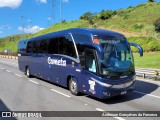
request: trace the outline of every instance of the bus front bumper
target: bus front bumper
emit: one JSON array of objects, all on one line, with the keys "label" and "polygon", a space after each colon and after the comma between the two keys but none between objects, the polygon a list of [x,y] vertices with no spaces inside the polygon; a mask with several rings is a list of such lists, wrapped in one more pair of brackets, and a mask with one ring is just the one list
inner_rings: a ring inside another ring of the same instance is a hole
[{"label": "bus front bumper", "polygon": [[111,85],[113,86],[103,88],[98,90],[98,95],[97,93],[98,98],[103,99],[105,99],[116,96],[121,95],[127,94],[128,91],[133,91],[135,88],[135,83],[137,82],[133,81],[128,82],[123,84],[115,85]]}]

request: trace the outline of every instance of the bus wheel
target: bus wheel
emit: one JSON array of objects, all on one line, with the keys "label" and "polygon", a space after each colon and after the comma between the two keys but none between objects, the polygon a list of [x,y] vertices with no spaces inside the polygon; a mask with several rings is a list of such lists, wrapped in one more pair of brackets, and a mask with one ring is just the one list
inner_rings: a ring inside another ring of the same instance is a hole
[{"label": "bus wheel", "polygon": [[73,78],[71,78],[69,82],[69,88],[70,92],[74,95],[78,95],[79,94],[78,90],[78,86],[77,81]]},{"label": "bus wheel", "polygon": [[26,69],[26,74],[29,79],[31,77],[30,72],[30,70],[28,66]]}]

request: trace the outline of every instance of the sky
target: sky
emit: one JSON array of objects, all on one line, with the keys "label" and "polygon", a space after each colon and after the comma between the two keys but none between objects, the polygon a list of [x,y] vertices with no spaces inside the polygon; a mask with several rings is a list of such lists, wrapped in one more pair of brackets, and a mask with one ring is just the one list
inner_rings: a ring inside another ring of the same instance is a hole
[{"label": "sky", "polygon": [[[139,4],[147,2],[149,0],[0,0],[0,38],[16,34],[20,34],[24,32],[27,33],[34,33],[44,29],[51,25],[61,21],[61,20],[65,20],[70,21],[79,19],[80,16],[89,11],[93,13],[98,13],[102,10],[115,10],[119,9],[126,8],[129,6],[135,6]],[[160,2],[160,0],[157,0],[157,2]]]}]

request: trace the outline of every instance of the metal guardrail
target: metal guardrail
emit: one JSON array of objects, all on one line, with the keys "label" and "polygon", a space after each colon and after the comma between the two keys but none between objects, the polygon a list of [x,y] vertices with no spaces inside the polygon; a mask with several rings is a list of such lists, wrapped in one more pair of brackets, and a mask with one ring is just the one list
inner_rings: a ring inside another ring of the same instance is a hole
[{"label": "metal guardrail", "polygon": [[5,58],[12,59],[16,59],[17,60],[18,59],[17,54],[18,53],[8,53],[0,52],[0,58]]},{"label": "metal guardrail", "polygon": [[[160,69],[156,69],[144,68],[140,68],[136,69],[136,75],[140,77],[143,77],[145,79],[146,78],[156,80],[160,80]],[[156,73],[159,73],[159,75],[157,74],[156,76]]]}]

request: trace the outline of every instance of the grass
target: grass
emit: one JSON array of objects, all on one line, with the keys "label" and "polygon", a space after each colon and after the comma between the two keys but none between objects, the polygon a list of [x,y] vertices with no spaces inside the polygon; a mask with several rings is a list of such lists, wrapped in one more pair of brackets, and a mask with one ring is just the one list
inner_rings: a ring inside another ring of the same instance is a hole
[{"label": "grass", "polygon": [[153,68],[160,69],[160,52],[145,52],[143,57],[140,57],[138,53],[134,53],[134,59],[136,68]]},{"label": "grass", "polygon": [[160,16],[160,12],[159,7],[160,9],[160,3],[144,3],[146,4],[141,4],[137,6],[133,7],[129,7],[125,9],[119,10],[117,10],[118,14],[119,15],[117,15],[106,21],[105,20],[105,25],[106,27],[117,28],[127,31],[138,32],[138,33],[141,32],[141,34],[145,34],[147,25],[148,26],[153,26],[154,21]]}]

